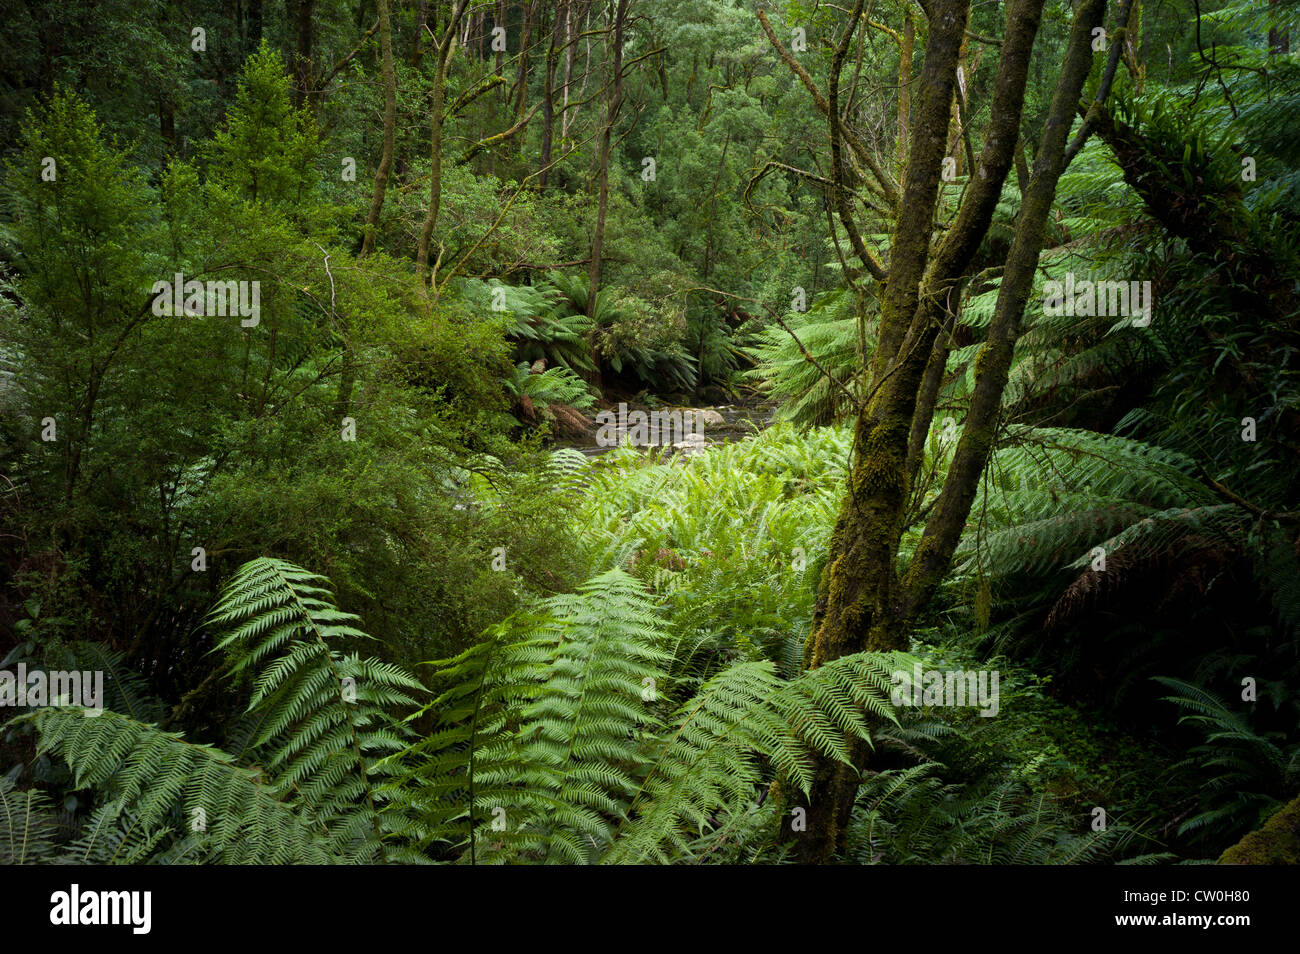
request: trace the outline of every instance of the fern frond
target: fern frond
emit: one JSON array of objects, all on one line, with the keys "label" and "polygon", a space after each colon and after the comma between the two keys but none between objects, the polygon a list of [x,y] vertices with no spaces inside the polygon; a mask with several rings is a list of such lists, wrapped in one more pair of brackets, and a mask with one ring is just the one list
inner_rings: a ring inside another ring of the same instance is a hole
[{"label": "fern frond", "polygon": [[324,578],[284,561],[265,558],[247,562],[229,583],[208,618],[211,626],[230,629],[215,647],[227,652],[230,672],[253,671],[254,687],[248,710],[258,725],[250,740],[250,756],[263,762],[275,796],[295,803],[331,834],[335,851],[364,861],[385,859],[384,826],[401,823],[382,813],[383,797],[379,784],[388,771],[382,757],[403,748],[408,731],[388,714],[391,709],[414,706],[423,688],[418,680],[397,667],[334,649],[331,641],[370,638],[354,625],[358,617],[336,608]]},{"label": "fern frond", "polygon": [[778,775],[806,793],[812,781],[815,754],[847,761],[849,738],[870,741],[871,719],[894,720],[889,703],[889,674],[895,667],[891,657],[872,654],[846,656],[788,682],[779,678],[771,661],[736,664],[708,681],[676,715],[667,740],[629,809],[629,817],[605,861],[619,863],[648,861],[666,862],[689,854],[692,843],[714,824],[715,817],[740,810],[754,799],[764,763],[774,767]]},{"label": "fern frond", "polygon": [[38,751],[60,757],[72,768],[77,786],[93,788],[134,815],[139,825],[149,831],[193,825],[202,829],[201,840],[214,861],[221,863],[328,863],[340,861],[320,827],[275,795],[258,772],[234,764],[230,756],[214,747],[190,743],[177,733],[166,732],[110,711],[90,717],[80,708],[49,707],[21,716],[17,721],[30,723],[39,733]]},{"label": "fern frond", "polygon": [[57,853],[55,841],[59,829],[47,796],[38,790],[17,791],[7,777],[0,776],[0,865],[14,865],[48,863]]}]

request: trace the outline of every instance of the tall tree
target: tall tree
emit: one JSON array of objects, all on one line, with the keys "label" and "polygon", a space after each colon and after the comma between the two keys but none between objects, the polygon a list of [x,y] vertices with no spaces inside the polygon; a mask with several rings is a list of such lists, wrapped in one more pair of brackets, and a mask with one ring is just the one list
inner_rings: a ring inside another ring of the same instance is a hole
[{"label": "tall tree", "polygon": [[294,83],[293,101],[295,106],[300,107],[311,100],[314,84],[314,69],[313,64],[315,33],[314,20],[316,0],[287,0],[286,11],[291,28],[294,32],[295,52],[293,59]]},{"label": "tall tree", "polygon": [[421,293],[427,293],[429,248],[440,210],[442,183],[443,133],[447,78],[452,53],[457,41],[459,27],[469,0],[455,0],[445,25],[437,42],[437,62],[433,87],[430,124],[431,129],[430,201],[417,246],[417,271]]},{"label": "tall tree", "polygon": [[382,155],[375,174],[372,197],[364,227],[361,254],[366,255],[373,251],[378,224],[393,163],[396,119],[396,75],[393,56],[389,0],[377,0],[381,53],[381,65],[385,97]]},{"label": "tall tree", "polygon": [[[928,36],[907,150],[907,169],[881,292],[878,344],[870,364],[868,397],[857,414],[847,492],[833,533],[805,656],[812,669],[854,652],[906,649],[911,624],[949,567],[993,442],[1011,355],[1043,242],[1047,217],[1067,155],[1067,138],[1092,61],[1092,31],[1101,23],[1106,0],[1084,0],[1078,7],[1029,184],[1016,225],[989,339],[977,364],[976,391],[953,462],[911,564],[901,575],[897,565],[909,495],[920,457],[916,433],[928,434],[961,286],[990,225],[1006,177],[1014,162],[1031,55],[1044,0],[1013,0],[1008,4],[1006,28],[983,148],[951,228],[936,242],[935,215],[969,13],[969,0],[935,0],[927,6]],[[851,751],[851,765],[822,758],[808,799],[798,799],[806,819],[806,831],[785,823],[803,862],[826,862],[841,848],[868,748],[860,744]],[[859,0],[833,52],[826,98],[835,200],[841,222],[866,270],[881,280],[879,259],[867,248],[846,196],[843,142],[847,128],[839,104],[839,75],[864,8]]]},{"label": "tall tree", "polygon": [[554,9],[550,41],[545,62],[543,96],[543,125],[541,135],[541,152],[539,166],[540,171],[538,180],[539,188],[545,190],[549,180],[549,168],[553,146],[555,118],[555,83],[559,57],[561,52],[560,39],[568,20],[568,0],[559,0]]},{"label": "tall tree", "polygon": [[597,174],[597,212],[592,238],[589,277],[588,316],[594,318],[598,291],[600,286],[603,248],[609,197],[609,171],[613,131],[622,103],[622,84],[624,32],[630,0],[618,0],[612,14],[613,22],[608,34],[611,54],[611,64],[603,123],[601,127]]}]

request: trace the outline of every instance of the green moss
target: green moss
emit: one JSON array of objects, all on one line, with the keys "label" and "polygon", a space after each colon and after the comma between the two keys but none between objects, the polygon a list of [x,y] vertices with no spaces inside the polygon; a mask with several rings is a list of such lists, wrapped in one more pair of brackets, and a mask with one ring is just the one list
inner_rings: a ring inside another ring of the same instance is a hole
[{"label": "green moss", "polygon": [[1225,851],[1218,861],[1222,864],[1283,865],[1300,864],[1300,795],[1273,814],[1261,828],[1245,836],[1242,840]]},{"label": "green moss", "polygon": [[907,443],[910,429],[910,421],[896,417],[883,420],[874,425],[865,439],[860,442],[852,477],[854,490],[861,501],[863,494],[884,495],[901,495],[903,491]]}]

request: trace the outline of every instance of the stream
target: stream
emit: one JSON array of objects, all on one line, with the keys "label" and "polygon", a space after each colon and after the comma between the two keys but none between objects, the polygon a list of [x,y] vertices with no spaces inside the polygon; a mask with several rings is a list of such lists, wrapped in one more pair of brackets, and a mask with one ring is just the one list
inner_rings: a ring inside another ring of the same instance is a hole
[{"label": "stream", "polygon": [[[697,414],[697,434],[684,441],[679,433],[671,440],[653,439],[634,442],[637,447],[667,446],[675,453],[697,453],[709,447],[741,440],[771,425],[777,405],[769,402],[743,404],[732,404],[696,407],[682,406],[666,406],[658,408],[625,405],[628,418],[636,411],[644,412],[651,421],[656,419],[650,415]],[[618,444],[605,444],[596,442],[601,429],[593,429],[592,433],[580,438],[569,437],[556,439],[554,446],[575,448],[590,458],[602,455],[625,441],[629,430],[628,423],[635,425],[635,421],[620,420],[615,425]],[[617,417],[620,409],[612,408],[608,411]]]}]

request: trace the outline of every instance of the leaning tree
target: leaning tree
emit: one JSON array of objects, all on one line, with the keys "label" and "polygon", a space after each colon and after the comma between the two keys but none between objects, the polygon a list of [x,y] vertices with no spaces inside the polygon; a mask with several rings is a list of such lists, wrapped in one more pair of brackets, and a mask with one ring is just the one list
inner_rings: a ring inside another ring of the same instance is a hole
[{"label": "leaning tree", "polygon": [[[901,34],[873,21],[857,0],[832,43],[824,90],[779,36],[765,12],[759,20],[776,52],[798,78],[827,122],[826,203],[852,249],[844,273],[878,302],[877,345],[863,374],[867,388],[857,406],[847,490],[829,545],[805,656],[811,669],[851,653],[906,649],[910,628],[949,570],[997,435],[1003,394],[1042,247],[1059,177],[1097,124],[1116,72],[1133,1],[1122,0],[1109,35],[1102,29],[1107,0],[1078,0],[1031,170],[1021,156],[1021,126],[1031,59],[1043,18],[1044,0],[1008,0],[987,124],[972,132],[965,79],[970,0],[922,0],[924,57],[920,74],[913,83],[909,67],[915,34],[910,14]],[[906,565],[899,565],[900,543],[911,519],[909,501],[918,477],[957,324],[962,291],[986,266],[979,259],[1008,175],[1020,162],[1021,200],[1005,256],[994,314],[975,364],[975,382],[954,454],[925,518],[919,542]],[[808,796],[785,792],[791,806],[805,809],[797,832],[787,811],[786,832],[802,862],[826,862],[841,848],[869,747],[860,742],[851,753],[852,764],[823,758]],[[893,34],[902,56],[898,134],[892,151],[875,144],[853,121],[855,97],[842,89],[854,41],[873,28]],[[950,221],[938,223],[941,181],[963,159],[968,169],[964,192]],[[887,255],[867,244],[872,234],[889,234]],[[1097,76],[1090,102],[1084,96],[1096,56]]]}]

